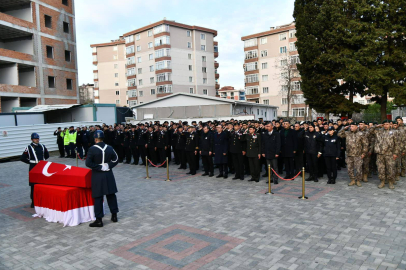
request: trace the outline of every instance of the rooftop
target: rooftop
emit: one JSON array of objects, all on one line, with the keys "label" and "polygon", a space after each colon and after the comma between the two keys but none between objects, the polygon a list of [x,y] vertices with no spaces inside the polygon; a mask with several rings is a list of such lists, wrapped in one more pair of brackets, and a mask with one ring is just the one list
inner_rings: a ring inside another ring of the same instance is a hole
[{"label": "rooftop", "polygon": [[243,36],[241,39],[242,41],[249,40],[249,39],[261,37],[275,34],[288,31],[289,30],[295,29],[295,22],[292,22],[292,23],[279,26],[273,27],[268,31],[262,32],[256,34],[252,34],[247,36]]}]

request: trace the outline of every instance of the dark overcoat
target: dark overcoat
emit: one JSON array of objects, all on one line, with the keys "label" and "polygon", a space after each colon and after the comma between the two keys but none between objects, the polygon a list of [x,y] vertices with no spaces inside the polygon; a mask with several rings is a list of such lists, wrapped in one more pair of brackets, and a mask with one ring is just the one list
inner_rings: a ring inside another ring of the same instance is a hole
[{"label": "dark overcoat", "polygon": [[[214,157],[214,164],[226,164],[228,161],[228,145],[229,147],[228,138],[228,133],[223,131],[219,135],[218,131],[213,133],[214,139],[214,146],[213,148],[215,156]],[[223,154],[226,153],[226,155]]]},{"label": "dark overcoat", "polygon": [[204,156],[208,156],[209,154],[209,152],[213,152],[213,134],[210,130],[206,133],[202,132],[200,135],[199,139],[199,150],[201,151],[201,155]]},{"label": "dark overcoat", "polygon": [[291,129],[282,129],[280,130],[281,142],[281,153],[284,158],[293,158],[295,155],[294,151],[298,150],[297,149],[297,136],[295,130]]}]

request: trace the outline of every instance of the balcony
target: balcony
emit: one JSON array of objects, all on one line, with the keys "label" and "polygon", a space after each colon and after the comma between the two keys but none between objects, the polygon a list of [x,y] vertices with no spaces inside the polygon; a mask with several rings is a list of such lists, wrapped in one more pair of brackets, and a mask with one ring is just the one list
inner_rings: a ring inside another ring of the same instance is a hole
[{"label": "balcony", "polygon": [[[28,88],[26,87],[32,88],[36,88],[36,76],[35,67],[33,66],[0,61],[0,84],[19,86],[22,86],[21,90]],[[15,90],[20,88],[16,88]],[[20,91],[15,91],[18,92]]]},{"label": "balcony", "polygon": [[220,63],[216,62],[215,61],[214,66],[216,69],[219,68],[219,64]]},{"label": "balcony", "polygon": [[33,35],[30,33],[2,25],[0,25],[0,49],[11,51],[3,54],[13,58],[18,58],[18,59],[31,61],[34,54],[34,46]]},{"label": "balcony", "polygon": [[19,19],[30,22],[34,22],[33,21],[32,15],[31,0],[3,0],[1,1],[0,2],[0,12]]},{"label": "balcony", "polygon": [[215,89],[218,90],[220,89],[220,85],[216,83],[215,85]]},{"label": "balcony", "polygon": [[218,58],[219,54],[218,52],[214,52],[214,58]]},{"label": "balcony", "polygon": [[215,75],[215,79],[219,79],[219,74],[217,72]]}]

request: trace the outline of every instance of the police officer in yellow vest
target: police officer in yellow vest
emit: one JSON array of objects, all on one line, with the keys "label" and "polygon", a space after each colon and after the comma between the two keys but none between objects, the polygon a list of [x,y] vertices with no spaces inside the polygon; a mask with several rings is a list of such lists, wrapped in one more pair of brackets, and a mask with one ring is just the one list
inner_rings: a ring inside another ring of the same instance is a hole
[{"label": "police officer in yellow vest", "polygon": [[64,157],[70,157],[69,139],[69,135],[68,137],[69,131],[67,127],[66,126],[61,134],[62,137],[63,135],[64,147],[66,154]]},{"label": "police officer in yellow vest", "polygon": [[69,138],[69,142],[70,156],[71,158],[75,158],[75,152],[76,142],[77,132],[75,131],[73,126],[72,125],[69,129],[68,138]]}]

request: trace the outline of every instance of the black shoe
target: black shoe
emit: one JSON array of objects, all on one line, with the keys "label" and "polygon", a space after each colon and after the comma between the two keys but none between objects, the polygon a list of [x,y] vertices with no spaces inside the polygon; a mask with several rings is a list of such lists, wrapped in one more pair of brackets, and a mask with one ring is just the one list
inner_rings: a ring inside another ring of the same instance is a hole
[{"label": "black shoe", "polygon": [[89,224],[89,227],[103,227],[103,225],[102,218],[96,218],[96,220],[92,223]]},{"label": "black shoe", "polygon": [[206,176],[209,175],[209,174],[205,172],[206,173],[202,174],[202,176]]},{"label": "black shoe", "polygon": [[304,181],[310,181],[314,180],[313,176],[311,176]]},{"label": "black shoe", "polygon": [[268,174],[266,173],[261,176],[263,177],[268,177]]},{"label": "black shoe", "polygon": [[332,184],[336,184],[336,179],[332,179]]},{"label": "black shoe", "polygon": [[196,175],[196,172],[192,173],[190,174],[192,175]]},{"label": "black shoe", "polygon": [[224,175],[224,177],[222,178],[227,179],[228,177],[228,175]]},{"label": "black shoe", "polygon": [[34,208],[34,205],[32,201],[30,208]]},{"label": "black shoe", "polygon": [[337,167],[337,170],[341,170],[341,167]]},{"label": "black shoe", "polygon": [[145,166],[147,164],[144,163],[142,163],[140,164],[137,165]]},{"label": "black shoe", "polygon": [[249,181],[248,179],[249,182],[255,181],[252,177]]},{"label": "black shoe", "polygon": [[286,180],[293,178],[292,176],[288,175],[287,175],[283,178]]},{"label": "black shoe", "polygon": [[64,158],[64,156],[59,156],[59,158]]},{"label": "black shoe", "polygon": [[218,174],[220,175],[216,176],[216,178],[222,178],[224,176],[222,174]]},{"label": "black shoe", "polygon": [[244,177],[241,177],[240,180],[243,181],[244,181]]},{"label": "black shoe", "polygon": [[278,184],[278,180],[274,180],[273,182],[275,186],[276,185]]},{"label": "black shoe", "polygon": [[185,173],[188,174],[192,174],[192,172],[188,171],[190,172]]},{"label": "black shoe", "polygon": [[215,174],[211,173],[210,172],[209,177],[213,177],[214,175]]},{"label": "black shoe", "polygon": [[238,180],[239,178],[240,177],[236,177],[232,178],[232,180]]},{"label": "black shoe", "polygon": [[117,215],[117,213],[112,213],[111,221],[116,222],[118,222]]},{"label": "black shoe", "polygon": [[259,182],[259,180],[255,180],[255,182]]},{"label": "black shoe", "polygon": [[125,164],[130,164],[130,162],[125,162]]},{"label": "black shoe", "polygon": [[314,182],[319,182],[318,178],[316,178],[315,177]]},{"label": "black shoe", "polygon": [[177,168],[180,169],[184,169],[181,167]]},{"label": "black shoe", "polygon": [[328,179],[327,184],[332,184],[332,180],[330,179]]}]

